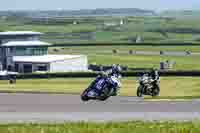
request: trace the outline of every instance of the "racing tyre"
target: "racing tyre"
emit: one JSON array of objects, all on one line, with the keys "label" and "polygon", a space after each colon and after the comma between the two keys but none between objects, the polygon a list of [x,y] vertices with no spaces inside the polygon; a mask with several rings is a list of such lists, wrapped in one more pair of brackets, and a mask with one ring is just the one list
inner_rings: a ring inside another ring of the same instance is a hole
[{"label": "racing tyre", "polygon": [[101,96],[98,98],[99,100],[103,101],[107,100],[110,96],[109,94],[111,93],[108,91],[111,91],[107,88],[105,88],[102,92]]},{"label": "racing tyre", "polygon": [[99,100],[104,101],[108,99],[108,97],[104,96],[105,97],[100,97]]},{"label": "racing tyre", "polygon": [[81,95],[81,100],[84,101],[88,101],[89,99],[89,97],[87,95],[88,89],[86,89]]},{"label": "racing tyre", "polygon": [[159,96],[160,90],[161,89],[157,86],[154,90],[154,91],[152,95],[153,97],[158,96]]},{"label": "racing tyre", "polygon": [[138,97],[142,97],[143,96],[142,91],[142,87],[140,85],[137,89],[137,95]]}]

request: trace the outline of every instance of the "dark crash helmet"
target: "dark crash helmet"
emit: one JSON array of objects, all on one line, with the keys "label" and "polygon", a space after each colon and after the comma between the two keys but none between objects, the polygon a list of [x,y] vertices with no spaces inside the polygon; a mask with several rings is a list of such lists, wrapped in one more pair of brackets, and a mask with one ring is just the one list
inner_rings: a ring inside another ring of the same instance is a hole
[{"label": "dark crash helmet", "polygon": [[156,69],[151,69],[150,71],[150,75],[158,75],[158,70]]},{"label": "dark crash helmet", "polygon": [[116,64],[118,65],[114,64],[112,66],[112,70],[111,75],[113,76],[114,75],[118,77],[121,76],[122,69],[120,65]]}]

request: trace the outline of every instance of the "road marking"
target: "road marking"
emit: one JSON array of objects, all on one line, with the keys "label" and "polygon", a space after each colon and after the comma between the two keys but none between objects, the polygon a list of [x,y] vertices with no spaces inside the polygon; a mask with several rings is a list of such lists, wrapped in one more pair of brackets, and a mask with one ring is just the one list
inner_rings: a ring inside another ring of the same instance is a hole
[{"label": "road marking", "polygon": [[170,101],[168,102],[173,101],[184,101],[188,102],[186,101],[190,102],[194,100],[190,99],[144,99],[144,101],[151,101],[155,102],[164,101]]}]

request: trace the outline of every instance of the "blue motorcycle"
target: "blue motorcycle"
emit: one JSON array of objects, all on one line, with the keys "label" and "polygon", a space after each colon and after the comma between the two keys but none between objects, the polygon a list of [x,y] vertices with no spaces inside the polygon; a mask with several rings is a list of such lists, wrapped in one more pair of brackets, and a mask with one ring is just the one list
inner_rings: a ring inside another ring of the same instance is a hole
[{"label": "blue motorcycle", "polygon": [[115,96],[121,86],[121,83],[118,77],[116,76],[112,76],[110,77],[100,77],[91,83],[89,87],[83,91],[82,95],[81,93],[81,98],[83,101],[94,100],[98,100],[103,101],[107,99],[111,96]]}]

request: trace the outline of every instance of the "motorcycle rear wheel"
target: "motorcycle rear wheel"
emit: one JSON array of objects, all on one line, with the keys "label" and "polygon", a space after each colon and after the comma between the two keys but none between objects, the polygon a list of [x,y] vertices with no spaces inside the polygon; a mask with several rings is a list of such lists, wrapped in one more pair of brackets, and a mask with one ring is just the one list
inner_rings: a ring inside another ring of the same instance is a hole
[{"label": "motorcycle rear wheel", "polygon": [[108,96],[103,96],[99,98],[99,100],[104,101],[108,99]]},{"label": "motorcycle rear wheel", "polygon": [[102,101],[108,100],[107,99],[111,96],[107,95],[109,94],[109,90],[110,89],[106,88],[101,92],[103,93],[98,99]]}]

